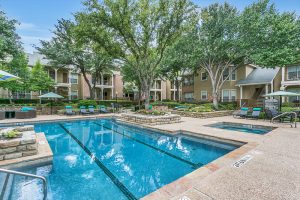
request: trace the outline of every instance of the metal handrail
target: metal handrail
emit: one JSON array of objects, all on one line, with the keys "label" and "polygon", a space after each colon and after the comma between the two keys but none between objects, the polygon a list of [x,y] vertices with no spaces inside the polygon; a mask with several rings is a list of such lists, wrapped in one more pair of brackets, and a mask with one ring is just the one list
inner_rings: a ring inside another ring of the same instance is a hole
[{"label": "metal handrail", "polygon": [[[273,121],[275,121],[273,120],[281,117],[285,115],[289,115],[293,114],[294,116],[295,121],[294,122],[294,126],[296,129],[297,125],[297,120],[296,122],[297,117],[297,113],[295,112],[285,112],[276,116],[271,119],[271,122],[274,123]],[[293,127],[292,123],[293,124],[292,122],[291,122],[291,127]]]},{"label": "metal handrail", "polygon": [[43,200],[46,200],[47,196],[47,181],[45,177],[31,174],[27,173],[20,172],[12,170],[4,169],[0,168],[0,172],[3,172],[9,174],[13,174],[23,176],[34,178],[36,178],[42,180],[43,184],[43,192],[44,196]]}]

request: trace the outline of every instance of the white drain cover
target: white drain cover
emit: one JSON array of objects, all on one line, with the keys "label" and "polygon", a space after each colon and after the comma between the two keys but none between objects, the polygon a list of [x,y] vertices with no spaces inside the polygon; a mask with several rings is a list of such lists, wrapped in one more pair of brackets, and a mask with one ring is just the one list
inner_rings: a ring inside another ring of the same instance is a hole
[{"label": "white drain cover", "polygon": [[251,155],[247,155],[243,157],[239,160],[234,163],[233,166],[234,167],[238,168],[242,166],[252,159],[254,157]]}]

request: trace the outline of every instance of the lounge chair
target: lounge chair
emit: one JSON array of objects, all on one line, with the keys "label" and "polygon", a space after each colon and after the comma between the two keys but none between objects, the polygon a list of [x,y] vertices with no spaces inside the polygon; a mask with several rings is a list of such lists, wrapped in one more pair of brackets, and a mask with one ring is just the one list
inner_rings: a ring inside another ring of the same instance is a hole
[{"label": "lounge chair", "polygon": [[238,111],[236,111],[233,113],[233,117],[236,118],[238,117],[245,118],[247,117],[249,109],[248,107],[240,107],[242,108]]},{"label": "lounge chair", "polygon": [[84,115],[85,114],[89,114],[89,112],[87,111],[85,106],[80,106],[80,114]]},{"label": "lounge chair", "polygon": [[252,109],[252,111],[251,115],[246,116],[249,118],[255,119],[258,119],[260,115],[262,109],[258,107],[256,107]]},{"label": "lounge chair", "polygon": [[94,114],[95,113],[94,106],[88,106],[88,111],[90,114]]},{"label": "lounge chair", "polygon": [[108,109],[107,111],[106,106],[102,105],[99,105],[99,112],[102,113],[108,113]]},{"label": "lounge chair", "polygon": [[65,111],[66,109],[65,114],[68,115],[73,115],[76,113],[72,110],[72,106],[65,106]]}]

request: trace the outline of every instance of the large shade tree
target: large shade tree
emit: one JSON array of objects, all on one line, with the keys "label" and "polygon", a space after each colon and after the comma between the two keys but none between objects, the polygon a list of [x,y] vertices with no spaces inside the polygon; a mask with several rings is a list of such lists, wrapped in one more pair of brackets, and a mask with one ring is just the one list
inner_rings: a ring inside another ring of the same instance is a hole
[{"label": "large shade tree", "polygon": [[269,1],[265,0],[253,4],[248,7],[240,14],[236,8],[231,6],[227,3],[221,4],[213,4],[201,10],[201,19],[199,24],[196,29],[192,32],[193,42],[195,44],[191,50],[196,55],[196,59],[199,63],[199,69],[206,71],[211,82],[212,88],[213,105],[217,110],[220,90],[224,83],[238,68],[250,63],[266,67],[284,66],[288,64],[293,63],[299,60],[299,18],[293,13],[279,13]]},{"label": "large shade tree", "polygon": [[175,0],[171,1],[159,0],[105,0],[100,3],[96,0],[89,0],[85,3],[89,13],[82,13],[78,14],[79,17],[88,19],[89,26],[83,26],[94,40],[99,42],[97,35],[98,31],[102,32],[102,27],[106,28],[121,48],[122,52],[120,59],[128,66],[132,67],[141,85],[145,98],[145,107],[149,108],[150,89],[154,79],[156,78],[159,66],[165,54],[166,49],[179,37],[186,26],[193,19],[194,11],[194,5],[188,0]]},{"label": "large shade tree", "polygon": [[16,29],[17,21],[8,19],[6,15],[3,11],[0,11],[0,61],[1,63],[5,62],[8,56],[15,56],[22,52],[20,38],[16,32]]},{"label": "large shade tree", "polygon": [[160,74],[162,77],[172,81],[174,81],[176,91],[175,96],[175,100],[180,101],[179,95],[180,91],[180,87],[184,79],[183,78],[185,74],[192,72],[198,67],[198,63],[194,56],[196,56],[193,51],[195,43],[193,41],[194,39],[192,34],[185,34],[176,41],[175,41],[173,45],[167,48],[166,53],[160,65]]},{"label": "large shade tree", "polygon": [[[58,23],[55,27],[54,35],[51,41],[41,41],[41,47],[37,48],[41,54],[44,54],[49,60],[50,58],[51,65],[64,68],[70,65],[74,66],[76,71],[79,70],[82,74],[85,81],[88,86],[90,94],[90,98],[94,100],[95,91],[95,87],[102,73],[104,73],[112,70],[112,57],[99,45],[95,45],[86,38],[82,37],[82,39],[80,34],[81,30],[76,23],[69,20],[62,19],[58,21]],[[88,74],[92,75],[92,80],[90,80]]]}]

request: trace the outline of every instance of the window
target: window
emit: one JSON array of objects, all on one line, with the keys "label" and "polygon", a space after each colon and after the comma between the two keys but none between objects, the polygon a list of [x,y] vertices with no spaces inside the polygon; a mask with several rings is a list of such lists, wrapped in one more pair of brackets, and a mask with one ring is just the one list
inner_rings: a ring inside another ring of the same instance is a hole
[{"label": "window", "polygon": [[53,70],[49,70],[49,77],[53,79],[54,81],[55,79],[55,71]]},{"label": "window", "polygon": [[183,86],[190,86],[194,84],[194,77],[192,76],[186,76],[188,77],[184,77],[183,82]]},{"label": "window", "polygon": [[288,80],[299,80],[300,78],[300,66],[291,66],[293,67],[289,67],[287,68],[288,76]]},{"label": "window", "polygon": [[[234,71],[234,68],[230,67],[231,68],[227,68],[223,73],[223,80],[225,80],[225,79],[229,81],[235,81],[237,76],[237,72],[236,68]],[[230,72],[231,74],[229,77]]]},{"label": "window", "polygon": [[184,99],[187,100],[193,100],[194,96],[194,93],[184,93]]},{"label": "window", "polygon": [[71,99],[78,99],[78,90],[72,90],[71,93]]},{"label": "window", "polygon": [[208,76],[207,72],[202,72],[201,75],[201,80],[203,81],[207,80]]},{"label": "window", "polygon": [[70,82],[73,84],[78,84],[78,74],[74,73],[71,73]]},{"label": "window", "polygon": [[208,95],[207,91],[201,91],[201,100],[207,100],[208,99]]},{"label": "window", "polygon": [[222,101],[225,102],[229,102],[236,101],[237,93],[236,95],[236,91],[235,89],[229,90],[231,89],[224,89],[226,90],[222,90]]}]

